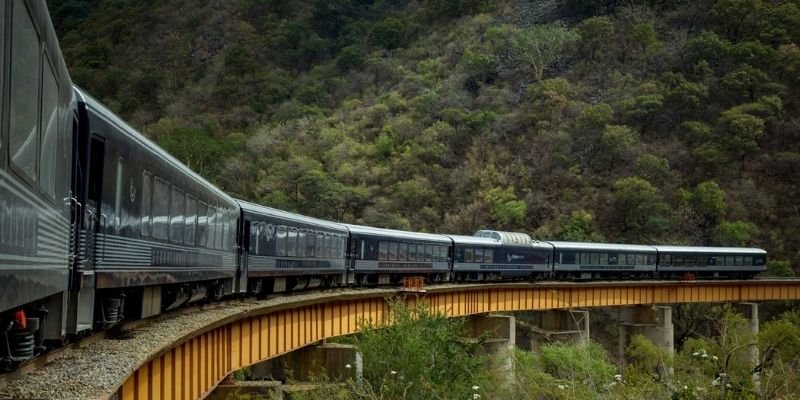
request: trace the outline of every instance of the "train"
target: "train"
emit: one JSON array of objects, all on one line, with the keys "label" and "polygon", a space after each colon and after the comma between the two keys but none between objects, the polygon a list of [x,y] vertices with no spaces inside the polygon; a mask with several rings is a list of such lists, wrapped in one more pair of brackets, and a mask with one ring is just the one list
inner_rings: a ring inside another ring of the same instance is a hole
[{"label": "train", "polygon": [[185,305],[232,296],[277,293],[313,287],[397,284],[407,277],[424,277],[429,282],[478,282],[504,280],[657,279],[693,276],[717,278],[747,278],[765,270],[767,254],[763,249],[583,243],[535,240],[525,233],[484,229],[467,236],[403,231],[321,220],[236,199],[216,187],[135,130],[97,100],[71,82],[44,0],[13,0],[0,3],[0,92],[0,338],[0,369],[8,370],[67,340],[116,325],[123,320],[145,318]]}]

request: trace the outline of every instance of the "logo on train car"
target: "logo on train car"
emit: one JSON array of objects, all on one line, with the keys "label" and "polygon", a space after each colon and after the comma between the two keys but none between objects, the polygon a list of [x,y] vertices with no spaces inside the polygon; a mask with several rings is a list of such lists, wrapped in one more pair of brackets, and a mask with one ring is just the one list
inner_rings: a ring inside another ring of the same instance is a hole
[{"label": "logo on train car", "polygon": [[507,256],[507,260],[509,263],[516,260],[523,260],[526,258],[525,255],[522,255],[510,253]]},{"label": "logo on train car", "polygon": [[192,267],[216,267],[222,265],[223,259],[221,255],[215,254],[200,254],[195,252],[191,253],[179,250],[175,250],[159,248],[152,248],[152,266],[169,266]]},{"label": "logo on train car", "polygon": [[632,265],[581,265],[579,269],[586,270],[624,270],[630,270],[635,269],[636,266]]},{"label": "logo on train car", "polygon": [[276,268],[299,268],[303,269],[326,268],[331,268],[331,264],[329,261],[303,260],[298,260],[276,259]]},{"label": "logo on train car", "polygon": [[511,269],[511,270],[515,269],[520,270],[529,270],[534,268],[534,265],[530,264],[513,264],[505,265],[499,264],[501,265],[493,264],[481,264],[479,269],[486,270],[507,270]]}]

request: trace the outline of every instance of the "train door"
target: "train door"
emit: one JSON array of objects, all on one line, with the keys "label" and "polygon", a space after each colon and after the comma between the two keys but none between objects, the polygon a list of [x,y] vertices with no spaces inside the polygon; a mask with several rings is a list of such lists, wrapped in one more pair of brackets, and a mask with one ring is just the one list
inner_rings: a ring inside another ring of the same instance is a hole
[{"label": "train door", "polygon": [[105,217],[101,212],[103,187],[103,174],[105,151],[105,143],[99,136],[93,135],[90,140],[89,149],[89,156],[86,193],[86,199],[82,229],[85,233],[85,247],[83,256],[88,268],[94,270],[102,260],[104,256],[101,245],[98,249],[97,241],[102,225],[106,224]]},{"label": "train door", "polygon": [[240,213],[239,221],[243,228],[238,232],[241,236],[237,242],[242,246],[237,249],[238,264],[237,275],[237,285],[236,292],[245,293],[249,290],[248,286],[249,253],[250,243],[251,221],[245,220],[243,213]]}]

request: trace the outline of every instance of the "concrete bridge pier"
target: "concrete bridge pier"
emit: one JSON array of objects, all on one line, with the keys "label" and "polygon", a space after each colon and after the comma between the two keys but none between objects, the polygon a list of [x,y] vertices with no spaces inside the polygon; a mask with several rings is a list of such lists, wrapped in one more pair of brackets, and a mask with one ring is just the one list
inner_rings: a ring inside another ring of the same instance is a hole
[{"label": "concrete bridge pier", "polygon": [[513,380],[514,358],[511,354],[516,346],[516,317],[509,315],[472,315],[466,319],[464,327],[465,334],[468,338],[472,338],[476,339],[485,334],[488,336],[481,349],[485,354],[492,357],[497,369],[501,374],[507,380],[506,384],[510,385],[513,384]]},{"label": "concrete bridge pier", "polygon": [[[630,343],[631,336],[642,335],[649,339],[655,345],[661,348],[671,357],[674,352],[674,327],[672,321],[672,306],[627,306],[625,307],[619,307],[619,340],[618,355],[621,365],[625,366],[625,350]],[[672,369],[670,368],[664,371],[668,375],[672,375]]]},{"label": "concrete bridge pier", "polygon": [[589,342],[590,334],[590,319],[588,310],[545,310],[547,311],[535,312],[530,313],[529,322],[538,328],[533,330],[530,343],[532,351],[538,351],[542,344],[555,341],[559,341],[577,345],[584,345]]},{"label": "concrete bridge pier", "polygon": [[[760,363],[760,356],[758,347],[755,341],[759,333],[759,326],[758,303],[746,302],[738,303],[739,310],[748,321],[750,332],[753,336],[754,341],[752,345],[748,346],[747,350],[748,358],[753,368],[754,368]],[[752,378],[756,389],[760,389],[760,378],[758,373],[754,372]]]}]

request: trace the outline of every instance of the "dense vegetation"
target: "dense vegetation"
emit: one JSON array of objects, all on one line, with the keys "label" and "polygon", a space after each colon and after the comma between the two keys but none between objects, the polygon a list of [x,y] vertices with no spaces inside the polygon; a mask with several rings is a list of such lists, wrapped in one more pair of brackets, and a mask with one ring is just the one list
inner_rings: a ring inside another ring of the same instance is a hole
[{"label": "dense vegetation", "polygon": [[[695,333],[684,341],[676,353],[672,354],[655,346],[644,336],[634,336],[625,350],[627,364],[620,369],[608,351],[595,341],[583,346],[555,342],[543,344],[537,354],[516,349],[509,353],[495,353],[492,357],[482,356],[477,349],[484,343],[464,340],[462,319],[449,319],[426,308],[408,309],[402,302],[394,303],[392,320],[368,325],[363,333],[350,338],[364,357],[364,376],[360,379],[349,378],[344,382],[328,380],[324,375],[316,380],[317,389],[292,394],[292,398],[305,400],[362,399],[634,399],[671,400],[718,399],[787,399],[800,397],[800,313],[795,311],[784,313],[761,325],[759,335],[752,335],[748,322],[729,305],[703,305],[705,313],[712,319],[705,334]],[[749,351],[758,348],[758,363],[751,362]],[[251,399],[245,395],[231,395],[228,399]],[[616,321],[605,321],[615,327]]]},{"label": "dense vegetation", "polygon": [[276,207],[334,220],[428,231],[467,233],[483,227],[526,231],[543,238],[708,245],[758,245],[797,266],[800,243],[800,209],[797,204],[800,169],[800,0],[719,0],[682,1],[552,0],[317,0],[309,3],[284,0],[144,0],[49,0],[73,79],[171,152],[233,194]]}]

